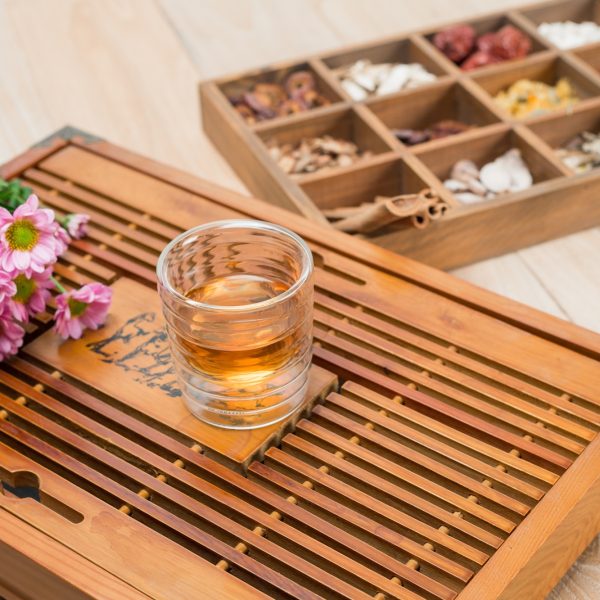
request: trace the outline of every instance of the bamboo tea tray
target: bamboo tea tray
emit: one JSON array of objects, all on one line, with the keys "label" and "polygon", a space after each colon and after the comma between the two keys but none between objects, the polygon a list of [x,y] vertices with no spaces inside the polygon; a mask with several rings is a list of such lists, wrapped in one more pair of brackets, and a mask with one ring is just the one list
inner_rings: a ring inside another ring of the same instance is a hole
[{"label": "bamboo tea tray", "polygon": [[[19,357],[0,367],[0,596],[6,599],[209,599],[448,600],[541,600],[600,529],[600,336],[472,286],[436,270],[256,200],[246,198],[67,127],[0,170],[3,178],[21,177],[56,212],[85,211],[93,218],[89,237],[74,243],[55,269],[66,287],[79,285],[91,278],[113,285],[115,300],[107,325],[77,341],[58,343],[45,316],[36,322]],[[265,219],[291,227],[309,242],[316,261],[315,358],[305,410],[280,427],[235,433],[216,430],[190,417],[183,407],[170,364],[155,289],[154,264],[163,245],[181,230],[206,221],[237,216]]]},{"label": "bamboo tea tray", "polygon": [[[537,25],[546,20],[600,21],[597,0],[556,0],[518,10],[488,15],[469,22],[479,35],[510,23],[531,37],[533,50],[525,59],[509,61],[464,73],[433,46],[431,39],[441,26],[283,63],[201,84],[200,91],[204,130],[254,195],[305,216],[319,224],[327,223],[321,210],[370,202],[377,196],[393,196],[433,188],[450,207],[443,217],[420,230],[400,222],[367,235],[371,242],[445,270],[600,224],[600,171],[577,175],[556,158],[555,149],[585,130],[600,130],[600,44],[587,45],[572,51],[560,51],[537,33]],[[519,148],[533,175],[534,185],[527,190],[472,205],[460,204],[442,184],[457,159],[471,159],[481,166],[512,147]],[[227,100],[258,82],[282,81],[289,73],[305,69],[313,72],[321,93],[331,101],[331,105],[248,125]],[[336,72],[362,58],[375,62],[419,62],[438,78],[435,82],[418,88],[354,102],[340,85]],[[295,144],[305,137],[328,135],[353,140],[361,150],[372,151],[372,157],[347,166],[300,175],[287,175],[270,156],[267,145],[272,141]],[[568,77],[581,100],[572,111],[564,110],[516,121],[496,105],[492,96],[523,77],[554,84],[560,77]],[[461,134],[406,147],[392,135],[391,128],[421,128],[443,119],[458,119],[475,127]]]}]

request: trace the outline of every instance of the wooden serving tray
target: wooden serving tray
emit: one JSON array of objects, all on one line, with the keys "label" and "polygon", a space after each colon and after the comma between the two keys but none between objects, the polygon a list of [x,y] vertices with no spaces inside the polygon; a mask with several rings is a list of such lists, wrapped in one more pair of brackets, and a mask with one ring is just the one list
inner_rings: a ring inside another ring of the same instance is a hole
[{"label": "wooden serving tray", "polygon": [[[373,243],[440,268],[452,268],[600,224],[600,171],[576,175],[555,156],[554,150],[588,127],[597,132],[600,122],[600,43],[565,52],[554,47],[537,33],[536,26],[545,20],[600,20],[597,0],[554,0],[507,13],[497,13],[470,21],[479,34],[512,24],[529,35],[533,43],[532,53],[524,59],[463,72],[436,49],[430,41],[437,28],[387,38],[203,83],[199,87],[204,130],[254,195],[324,224],[323,209],[371,202],[378,195],[390,196],[416,192],[430,186],[451,206],[443,218],[420,230],[400,222],[367,236]],[[281,80],[289,71],[310,69],[333,104],[287,117],[279,117],[249,126],[235,111],[226,97],[259,81]],[[534,176],[534,185],[528,190],[470,206],[460,204],[442,184],[456,160],[467,157],[482,165],[512,147],[519,147]],[[439,77],[434,84],[354,103],[339,85],[335,70],[364,58],[377,62],[419,62]],[[287,176],[270,157],[265,142],[294,143],[307,136],[328,134],[351,139],[363,150],[372,150],[373,157],[350,166],[298,176]],[[563,75],[570,79],[582,101],[571,111],[564,110],[522,120],[513,119],[494,104],[493,95],[522,77],[553,83]],[[391,133],[389,128],[422,128],[447,117],[465,121],[477,127],[459,135],[410,147],[403,145]]]},{"label": "wooden serving tray", "polygon": [[[40,598],[282,599],[541,600],[600,529],[600,336],[470,285],[438,271],[258,201],[254,201],[68,128],[2,167],[1,177],[23,179],[55,211],[87,211],[92,217],[90,236],[73,244],[56,269],[65,286],[77,286],[93,278],[114,286],[115,302],[106,326],[78,341],[60,343],[49,330],[48,314],[36,321],[19,356],[0,367],[0,588],[5,599]],[[309,242],[316,261],[315,360],[309,401],[319,400],[310,413],[298,415],[278,431],[222,432],[188,417],[177,394],[157,308],[154,265],[162,246],[181,230],[206,221],[237,216],[265,219],[291,227]],[[24,487],[39,498],[19,498]]]}]

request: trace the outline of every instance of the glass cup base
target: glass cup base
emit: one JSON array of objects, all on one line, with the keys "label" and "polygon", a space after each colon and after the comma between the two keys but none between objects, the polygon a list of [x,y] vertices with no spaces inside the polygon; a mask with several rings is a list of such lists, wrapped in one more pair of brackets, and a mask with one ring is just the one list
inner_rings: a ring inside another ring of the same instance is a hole
[{"label": "glass cup base", "polygon": [[215,407],[223,403],[214,396],[189,385],[185,386],[183,390],[184,402],[193,415],[204,422],[222,428],[237,430],[245,430],[261,428],[277,423],[287,418],[303,405],[308,389],[308,373],[306,373],[299,388],[298,381],[294,381],[289,384],[278,389],[269,396],[262,396],[261,401],[267,405],[263,408],[242,411],[236,410],[229,410]]}]

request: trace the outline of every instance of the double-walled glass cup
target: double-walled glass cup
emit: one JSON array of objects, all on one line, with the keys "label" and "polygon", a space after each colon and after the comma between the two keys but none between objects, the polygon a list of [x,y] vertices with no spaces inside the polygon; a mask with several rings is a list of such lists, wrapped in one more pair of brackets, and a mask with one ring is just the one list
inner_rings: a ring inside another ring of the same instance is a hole
[{"label": "double-walled glass cup", "polygon": [[162,251],[157,268],[159,292],[176,370],[186,404],[194,415],[210,424],[231,429],[249,429],[269,425],[285,418],[299,408],[306,394],[312,347],[313,265],[311,252],[303,240],[291,231],[273,224],[250,220],[228,220],[201,225],[178,236]]}]

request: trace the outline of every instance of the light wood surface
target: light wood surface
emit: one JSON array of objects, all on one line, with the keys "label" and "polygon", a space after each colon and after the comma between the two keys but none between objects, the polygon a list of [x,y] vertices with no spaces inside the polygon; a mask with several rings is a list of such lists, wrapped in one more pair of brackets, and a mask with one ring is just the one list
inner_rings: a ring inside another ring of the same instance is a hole
[{"label": "light wood surface", "polygon": [[[83,0],[0,0],[0,17],[5,26],[0,41],[0,163],[68,122],[139,152],[243,192],[244,188],[201,132],[195,89],[198,81],[313,52],[317,52],[443,21],[520,5],[516,0],[463,0],[450,4],[445,0],[422,0],[418,2],[343,0],[302,1],[232,0],[197,1],[187,0]],[[459,277],[600,332],[600,267],[597,259],[600,248],[600,231],[595,229],[458,270]],[[600,547],[597,539],[550,596],[554,600],[593,598],[597,595],[600,576]]]}]

